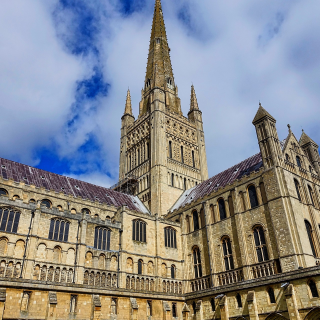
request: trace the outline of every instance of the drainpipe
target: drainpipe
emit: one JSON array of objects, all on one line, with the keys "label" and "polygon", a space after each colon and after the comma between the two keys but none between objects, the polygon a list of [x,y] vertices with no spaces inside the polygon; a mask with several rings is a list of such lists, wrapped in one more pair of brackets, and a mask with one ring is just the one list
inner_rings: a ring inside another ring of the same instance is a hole
[{"label": "drainpipe", "polygon": [[35,211],[33,209],[31,212],[31,218],[29,227],[27,236],[26,241],[24,252],[23,259],[22,263],[21,270],[19,278],[23,278],[22,277],[24,266],[26,256],[27,248],[28,243],[31,230],[32,224],[32,223],[34,216]]},{"label": "drainpipe", "polygon": [[76,249],[75,256],[74,267],[73,282],[74,284],[75,282],[75,277],[76,273],[77,261],[78,247],[79,243],[78,245],[79,234],[80,226],[81,221],[79,219],[78,224],[77,234]]},{"label": "drainpipe", "polygon": [[211,287],[215,286],[214,285],[213,282],[213,273],[211,261],[210,244],[209,245],[208,231],[206,215],[206,207],[205,209],[206,202],[202,202],[204,215],[205,223],[206,232],[206,236],[208,251],[209,261],[210,273]]},{"label": "drainpipe", "polygon": [[117,281],[117,288],[119,288],[119,284],[120,268],[120,259],[121,243],[122,234],[123,230],[121,228],[119,231],[119,244],[118,259],[118,267],[117,274],[118,272]]}]

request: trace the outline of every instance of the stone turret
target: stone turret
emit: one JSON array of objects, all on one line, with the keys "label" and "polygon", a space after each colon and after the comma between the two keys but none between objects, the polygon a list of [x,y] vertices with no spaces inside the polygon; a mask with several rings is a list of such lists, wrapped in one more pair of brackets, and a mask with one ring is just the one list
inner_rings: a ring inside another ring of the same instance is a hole
[{"label": "stone turret", "polygon": [[282,153],[278,136],[276,128],[276,121],[262,106],[259,102],[259,107],[257,112],[252,122],[256,129],[257,136],[262,157],[265,168],[268,168],[279,164],[280,158],[282,157]]},{"label": "stone turret", "polygon": [[304,150],[315,169],[318,174],[319,176],[320,174],[320,162],[318,148],[320,147],[303,131],[299,141],[300,147]]}]

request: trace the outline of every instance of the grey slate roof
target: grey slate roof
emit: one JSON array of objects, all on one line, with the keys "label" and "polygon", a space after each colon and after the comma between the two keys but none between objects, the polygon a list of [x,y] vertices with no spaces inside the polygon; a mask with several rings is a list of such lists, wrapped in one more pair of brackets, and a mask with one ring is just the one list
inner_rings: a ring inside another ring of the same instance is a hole
[{"label": "grey slate roof", "polygon": [[248,175],[252,172],[257,171],[263,166],[262,160],[261,153],[255,155],[214,176],[190,189],[185,191],[174,205],[170,210],[171,212],[182,207],[207,195],[221,187],[224,187],[228,184],[232,184],[236,180],[246,175]]},{"label": "grey slate roof", "polygon": [[79,180],[46,171],[26,165],[2,158],[0,158],[0,176],[5,179],[11,179],[17,182],[23,182],[28,185],[33,185],[58,192],[62,192],[67,195],[79,197],[93,201],[98,201],[101,203],[116,207],[126,206],[131,210],[143,213],[149,213],[149,212],[138,197],[118,192],[104,187],[98,186]]}]

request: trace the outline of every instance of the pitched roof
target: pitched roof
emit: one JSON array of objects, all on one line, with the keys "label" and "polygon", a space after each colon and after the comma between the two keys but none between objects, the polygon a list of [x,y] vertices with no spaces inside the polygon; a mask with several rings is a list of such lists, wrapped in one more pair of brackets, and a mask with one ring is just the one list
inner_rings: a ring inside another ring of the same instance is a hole
[{"label": "pitched roof", "polygon": [[252,172],[257,171],[263,166],[262,160],[261,153],[255,155],[214,176],[196,186],[191,189],[185,191],[178,200],[175,204],[170,210],[171,212],[203,197],[207,195],[221,187],[224,187],[228,184],[232,184],[236,180],[246,175],[248,175]]},{"label": "pitched roof", "polygon": [[131,210],[143,213],[149,213],[148,211],[138,197],[118,192],[104,187],[98,186],[82,181],[65,176],[60,175],[19,163],[6,159],[0,158],[0,176],[5,179],[11,179],[17,182],[23,182],[27,185],[33,185],[57,192],[62,192],[66,195],[74,196],[93,201],[98,201],[101,203],[116,207],[126,206]]},{"label": "pitched roof", "polygon": [[259,107],[257,112],[252,122],[253,124],[264,117],[267,116],[275,121],[277,121],[261,106],[263,105],[259,104]]},{"label": "pitched roof", "polygon": [[303,132],[300,138],[299,142],[300,146],[302,146],[310,142],[316,145],[317,145],[304,131]]}]

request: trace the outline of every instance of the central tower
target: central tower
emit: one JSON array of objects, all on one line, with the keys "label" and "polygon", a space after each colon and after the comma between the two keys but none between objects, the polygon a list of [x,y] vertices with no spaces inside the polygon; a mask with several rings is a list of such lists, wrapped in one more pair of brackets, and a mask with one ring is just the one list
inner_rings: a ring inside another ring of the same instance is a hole
[{"label": "central tower", "polygon": [[141,100],[139,106],[139,115],[136,121],[132,113],[130,93],[128,89],[124,115],[122,119],[119,176],[119,182],[117,188],[121,191],[122,186],[129,181],[137,180],[137,186],[134,191],[153,214],[165,215],[184,190],[188,189],[208,178],[208,174],[202,117],[202,113],[199,109],[194,87],[191,87],[190,111],[187,118],[182,115],[181,104],[178,94],[178,88],[175,84],[166,32],[160,0],[156,0],[153,19],[148,58],[146,74],[144,86],[141,92]]}]

